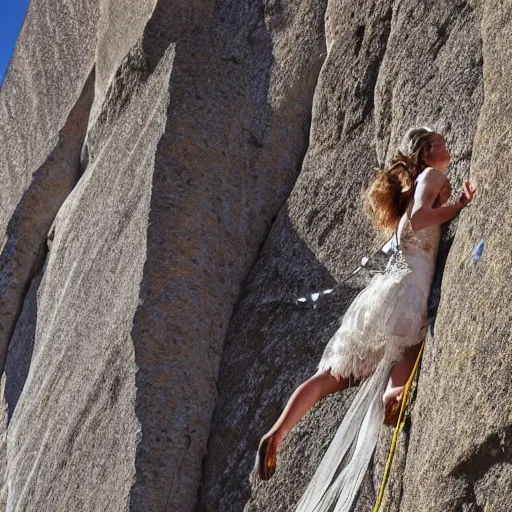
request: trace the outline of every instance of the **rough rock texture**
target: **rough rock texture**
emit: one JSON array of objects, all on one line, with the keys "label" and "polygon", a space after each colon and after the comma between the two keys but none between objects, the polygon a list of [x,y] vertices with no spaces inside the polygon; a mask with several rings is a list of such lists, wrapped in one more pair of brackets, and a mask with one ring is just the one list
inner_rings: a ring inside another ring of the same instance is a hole
[{"label": "rough rock texture", "polygon": [[[485,106],[483,99],[484,74],[481,39],[492,18],[483,16],[483,7],[439,2],[434,5],[411,2],[366,4],[356,9],[349,2],[329,2],[326,12],[326,43],[329,50],[316,87],[309,149],[298,181],[275,223],[233,315],[221,365],[220,396],[214,418],[201,490],[200,510],[293,510],[338,424],[351,394],[326,398],[299,423],[282,445],[277,473],[267,484],[240,479],[251,471],[259,438],[272,425],[295,386],[314,371],[324,346],[336,327],[335,316],[343,312],[354,292],[349,283],[339,291],[339,303],[326,302],[314,310],[301,311],[292,305],[294,298],[309,290],[326,288],[346,273],[363,254],[369,254],[372,240],[360,211],[361,192],[370,177],[371,166],[388,158],[405,130],[412,124],[429,124],[446,135],[452,155],[451,180],[457,187],[468,174],[477,124]],[[460,350],[472,329],[466,320],[466,305],[458,276],[452,280],[451,293],[457,294],[457,302],[443,300],[433,338],[428,337],[420,387],[420,404],[400,439],[383,510],[461,510],[457,484],[447,485],[442,468],[449,459],[443,455],[457,442],[456,432],[470,440],[472,407],[479,388],[475,381],[471,392],[453,359],[463,361]],[[510,497],[509,480],[493,468],[466,476],[466,489],[478,478],[486,490],[500,489],[495,498],[464,494],[468,510],[484,510],[487,501],[503,512]],[[355,510],[372,510],[389,447],[391,429],[385,428]],[[458,273],[460,257],[467,256],[485,232],[479,231],[451,250],[451,268]],[[453,353],[442,359],[443,371],[431,367],[436,345],[452,345]],[[439,267],[441,271],[457,225],[453,222],[440,252]],[[462,214],[465,225],[478,225],[477,205],[484,200],[482,193],[477,204]],[[501,350],[503,386],[508,386],[511,361]],[[485,304],[475,276],[465,285]],[[437,308],[441,274],[437,275],[431,307]],[[453,428],[462,407],[467,417],[455,432]],[[503,451],[496,456],[502,467],[511,455]],[[500,180],[505,201],[511,201],[504,180]],[[479,457],[471,448],[466,451],[475,465]],[[508,333],[495,333],[505,347]],[[507,402],[507,390],[502,388],[498,395]],[[451,389],[451,394],[439,396],[440,388]],[[454,310],[461,301],[454,331]],[[415,421],[419,414],[424,419],[421,428]],[[429,469],[431,481],[421,482]],[[480,187],[479,175],[469,173]],[[490,393],[497,392],[480,380]],[[508,49],[506,41],[495,42]],[[502,99],[493,99],[498,109]],[[441,480],[445,492],[439,494]],[[510,293],[500,286],[501,294]]]},{"label": "rough rock texture", "polygon": [[73,2],[69,0],[57,0],[51,3],[40,1],[31,2],[12,58],[1,88],[0,103],[0,152],[3,185],[0,189],[0,199],[2,206],[0,217],[0,231],[3,237],[6,228],[23,194],[28,187],[36,170],[43,165],[59,142],[59,132],[64,126],[68,116],[79,97],[94,64],[96,29],[99,12],[98,2]]},{"label": "rough rock texture", "polygon": [[[439,315],[434,338],[429,344],[420,381],[404,480],[403,510],[419,509],[477,511],[507,511],[511,509],[512,486],[512,411],[511,394],[512,346],[511,291],[508,281],[511,274],[510,248],[512,229],[509,219],[512,210],[510,124],[508,120],[512,114],[512,100],[506,78],[512,71],[511,51],[512,47],[512,5],[506,2],[488,2],[482,8],[483,103],[479,113],[471,163],[471,176],[478,188],[478,196],[468,213],[461,218],[444,275]],[[480,239],[485,241],[485,252],[480,262],[474,267],[467,257]]]},{"label": "rough rock texture", "polygon": [[[300,17],[256,4],[243,6],[205,2],[183,5],[162,1],[132,17],[119,7],[102,2],[96,15],[98,40],[95,50],[94,99],[84,112],[88,134],[71,138],[81,151],[74,151],[73,172],[80,179],[57,212],[46,241],[47,259],[39,287],[29,279],[40,270],[43,259],[20,262],[23,272],[13,275],[11,244],[4,244],[2,324],[6,344],[11,341],[4,379],[5,477],[3,494],[7,510],[192,510],[195,505],[210,421],[217,395],[216,380],[227,324],[240,289],[273,220],[296,180],[307,145],[313,93],[325,52],[322,5],[304,11]],[[15,66],[26,46],[46,44],[45,35],[35,44],[23,30],[2,91],[2,134],[8,142],[6,161],[23,152],[23,137],[12,141],[22,101],[13,97],[16,81],[30,83],[48,64],[19,69]],[[12,237],[33,235],[30,222],[9,227]],[[65,115],[60,122],[46,128],[51,141],[66,130]],[[310,36],[301,41],[285,29],[304,23]],[[40,2],[33,0],[28,18],[43,24]],[[5,211],[6,225],[24,202],[12,200],[13,206]],[[43,161],[61,162],[56,152],[47,153],[38,146]],[[25,96],[40,99],[50,90],[34,87]],[[37,208],[22,207],[24,217],[39,219]],[[49,187],[37,195],[51,201],[56,187]],[[23,307],[10,298],[11,289],[26,299]],[[46,237],[38,238],[27,250],[38,251]],[[34,188],[17,182],[24,198]],[[28,165],[24,172],[37,178],[37,166]],[[1,171],[16,178],[16,172],[6,165]],[[61,19],[67,6],[57,6]]]},{"label": "rough rock texture", "polygon": [[[512,481],[510,375],[512,369],[510,291],[504,284],[510,271],[510,82],[512,4],[508,1],[453,2],[310,0],[300,2],[191,0],[56,2],[32,1],[0,94],[1,253],[0,258],[0,349],[3,405],[0,419],[1,506],[8,511],[252,511],[293,510],[349,404],[353,390],[323,399],[292,431],[280,449],[278,473],[267,484],[249,480],[259,438],[275,420],[294,387],[310,375],[346,307],[370,277],[366,272],[351,278],[315,308],[296,306],[297,296],[332,286],[383,241],[373,234],[361,211],[361,199],[374,167],[388,159],[407,127],[426,123],[445,135],[452,154],[451,178],[456,192],[468,174],[479,188],[474,204],[446,229],[431,304],[438,317],[427,342],[414,408],[400,439],[382,510],[399,511],[508,512]],[[357,512],[372,510],[390,443],[391,429],[385,427],[355,508]],[[468,263],[472,247],[483,237],[487,246],[478,266]]]}]

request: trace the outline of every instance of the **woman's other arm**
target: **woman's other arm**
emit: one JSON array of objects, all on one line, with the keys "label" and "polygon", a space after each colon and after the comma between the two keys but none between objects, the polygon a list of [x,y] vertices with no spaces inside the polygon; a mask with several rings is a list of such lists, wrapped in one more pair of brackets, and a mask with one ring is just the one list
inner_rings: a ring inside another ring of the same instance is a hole
[{"label": "woman's other arm", "polygon": [[440,190],[447,178],[439,171],[433,168],[429,168],[424,171],[418,181],[414,196],[414,203],[410,218],[411,226],[414,231],[420,230],[428,226],[435,224],[442,224],[453,219],[471,200],[474,191],[468,184],[468,195],[466,195],[466,188],[464,188],[464,192],[459,200],[456,204],[434,208],[433,205],[438,195]]},{"label": "woman's other arm", "polygon": [[432,208],[424,206],[419,209],[411,215],[411,226],[414,231],[417,231],[434,224],[442,224],[455,218],[463,207],[461,203],[457,203],[452,205],[442,206],[438,208]]}]

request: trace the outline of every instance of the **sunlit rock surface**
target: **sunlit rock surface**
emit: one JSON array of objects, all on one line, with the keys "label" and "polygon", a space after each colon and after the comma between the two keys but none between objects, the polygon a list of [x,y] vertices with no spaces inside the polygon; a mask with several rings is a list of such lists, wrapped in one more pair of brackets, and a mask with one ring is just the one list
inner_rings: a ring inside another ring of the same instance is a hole
[{"label": "sunlit rock surface", "polygon": [[[2,402],[0,417],[0,504],[7,511],[293,511],[353,396],[353,390],[325,398],[305,416],[281,446],[277,474],[268,482],[257,482],[252,471],[258,440],[276,419],[292,390],[315,370],[324,347],[349,303],[370,278],[367,272],[358,273],[313,307],[296,305],[298,296],[332,287],[384,241],[372,234],[360,202],[375,167],[389,158],[407,127],[425,123],[445,135],[453,158],[449,174],[456,192],[468,176],[478,187],[473,204],[445,230],[430,306],[437,319],[427,341],[414,404],[399,441],[382,509],[388,511],[507,512],[512,496],[511,321],[509,276],[512,203],[510,157],[512,4],[498,1],[432,3],[322,0],[213,2],[209,0],[143,2],[100,0],[85,2],[32,0],[0,93],[0,237],[0,350]],[[355,507],[356,512],[373,510],[393,430],[385,426]],[[483,238],[486,248],[477,266],[470,263],[472,248]]]}]

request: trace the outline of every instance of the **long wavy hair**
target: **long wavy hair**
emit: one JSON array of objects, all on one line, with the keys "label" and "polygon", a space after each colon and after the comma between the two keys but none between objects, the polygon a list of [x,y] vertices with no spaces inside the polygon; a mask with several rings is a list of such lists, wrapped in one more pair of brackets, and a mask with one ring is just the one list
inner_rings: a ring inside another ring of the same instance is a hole
[{"label": "long wavy hair", "polygon": [[378,231],[392,231],[403,214],[414,194],[415,181],[419,174],[427,167],[424,160],[432,146],[432,136],[435,132],[427,127],[410,128],[405,135],[397,152],[391,159],[388,168],[379,168],[374,179],[370,184],[366,193],[365,202],[365,210],[374,227]]}]

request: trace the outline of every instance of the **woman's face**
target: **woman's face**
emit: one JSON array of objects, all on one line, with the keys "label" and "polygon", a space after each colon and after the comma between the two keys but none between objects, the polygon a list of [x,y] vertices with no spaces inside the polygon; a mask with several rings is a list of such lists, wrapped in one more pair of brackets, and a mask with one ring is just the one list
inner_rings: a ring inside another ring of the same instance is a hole
[{"label": "woman's face", "polygon": [[431,136],[431,148],[424,159],[425,162],[428,166],[433,167],[443,172],[447,171],[450,161],[450,154],[446,146],[446,142],[443,136],[436,133]]}]

